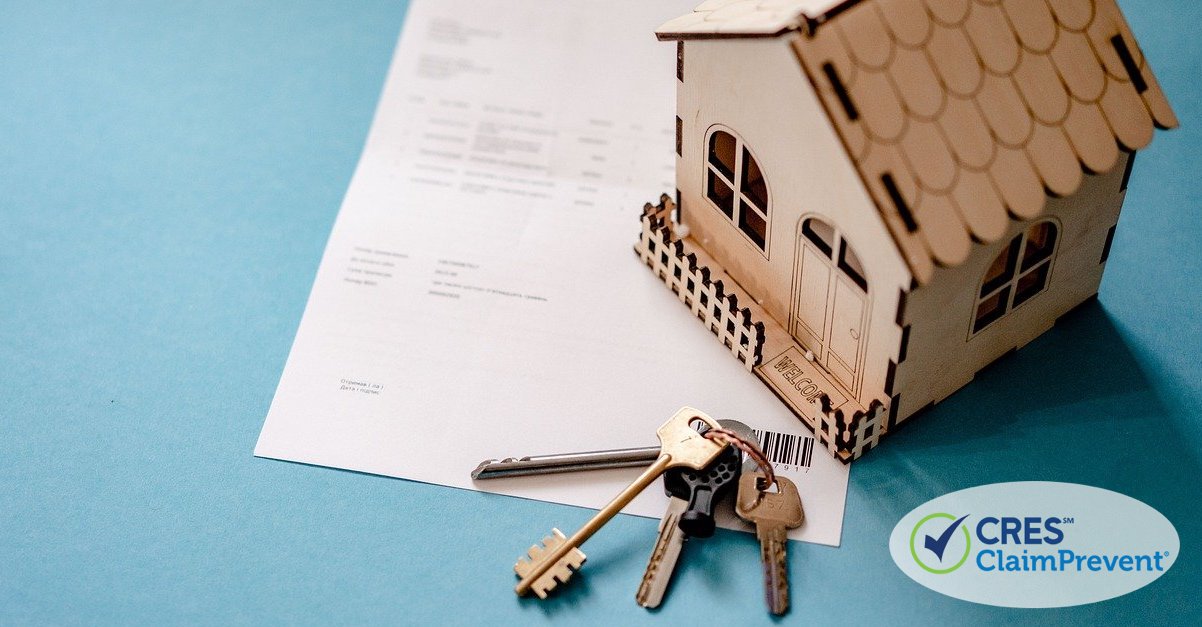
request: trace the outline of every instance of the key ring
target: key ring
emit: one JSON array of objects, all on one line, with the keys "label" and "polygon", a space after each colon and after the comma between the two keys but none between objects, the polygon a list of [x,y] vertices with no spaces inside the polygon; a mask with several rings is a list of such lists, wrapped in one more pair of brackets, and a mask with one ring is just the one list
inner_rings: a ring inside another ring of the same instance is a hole
[{"label": "key ring", "polygon": [[764,472],[763,485],[756,485],[760,492],[765,492],[776,483],[776,476],[771,463],[757,445],[745,439],[736,433],[723,427],[718,427],[705,430],[704,437],[713,441],[732,445],[749,455],[759,468]]}]

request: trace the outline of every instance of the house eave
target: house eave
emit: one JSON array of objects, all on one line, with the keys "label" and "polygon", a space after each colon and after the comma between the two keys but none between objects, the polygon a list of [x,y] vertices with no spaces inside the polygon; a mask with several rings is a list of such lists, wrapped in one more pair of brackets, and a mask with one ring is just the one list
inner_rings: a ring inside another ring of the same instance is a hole
[{"label": "house eave", "polygon": [[789,25],[773,32],[751,33],[707,33],[685,32],[656,32],[656,36],[659,41],[709,40],[728,39],[766,39],[778,37],[802,29],[801,25]]}]

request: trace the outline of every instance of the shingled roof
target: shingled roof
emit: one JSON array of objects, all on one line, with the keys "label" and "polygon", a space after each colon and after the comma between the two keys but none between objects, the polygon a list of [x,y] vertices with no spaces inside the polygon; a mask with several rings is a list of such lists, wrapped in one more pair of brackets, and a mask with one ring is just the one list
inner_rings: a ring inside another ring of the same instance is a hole
[{"label": "shingled roof", "polygon": [[[797,30],[792,46],[917,280],[925,284],[936,265],[954,266],[967,259],[973,241],[994,242],[1006,232],[1009,218],[1027,220],[1042,214],[1048,194],[1067,197],[1078,191],[1085,173],[1105,173],[1115,166],[1120,150],[1142,149],[1152,140],[1153,126],[1172,129],[1178,122],[1114,0],[862,0],[834,5],[821,15],[803,13],[814,1],[792,0],[802,11],[771,34]],[[720,1],[703,4],[710,19],[721,9],[756,27],[754,33],[741,33],[737,23],[707,27],[713,36],[765,36],[769,21],[748,16],[783,15],[786,2]],[[686,38],[690,34],[667,32],[670,22],[657,33],[663,38]]]}]

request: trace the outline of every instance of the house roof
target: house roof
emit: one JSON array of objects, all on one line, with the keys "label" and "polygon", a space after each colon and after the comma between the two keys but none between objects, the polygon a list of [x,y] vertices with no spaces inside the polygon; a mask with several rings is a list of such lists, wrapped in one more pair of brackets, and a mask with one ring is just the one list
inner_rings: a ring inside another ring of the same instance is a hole
[{"label": "house roof", "polygon": [[660,40],[730,37],[757,37],[774,36],[796,28],[805,21],[807,15],[819,15],[845,0],[707,0],[698,6],[690,13],[678,17],[660,26],[655,33]]},{"label": "house roof", "polygon": [[1118,163],[1119,151],[1141,149],[1151,142],[1154,127],[1175,128],[1177,120],[1115,0],[864,0],[840,4],[825,14],[800,19],[792,46],[917,281],[927,283],[936,265],[955,266],[968,259],[972,242],[994,242],[1005,234],[1010,217],[1025,220],[1041,215],[1048,195],[1070,196],[1078,190],[1086,173],[1106,173]]}]

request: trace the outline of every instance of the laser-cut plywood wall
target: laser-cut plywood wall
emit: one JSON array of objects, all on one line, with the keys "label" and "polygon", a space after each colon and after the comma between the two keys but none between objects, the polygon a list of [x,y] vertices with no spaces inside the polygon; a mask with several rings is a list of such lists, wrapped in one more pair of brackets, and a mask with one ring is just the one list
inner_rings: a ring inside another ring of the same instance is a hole
[{"label": "laser-cut plywood wall", "polygon": [[[977,367],[1041,334],[1067,309],[1096,293],[1123,195],[1131,152],[1149,145],[1155,127],[1172,128],[1178,123],[1145,57],[1114,0],[710,0],[658,29],[660,39],[678,41],[677,182],[684,225],[695,228],[688,244],[699,246],[785,329],[821,363],[835,342],[859,347],[852,380],[842,359],[832,382],[865,406],[875,402],[890,408],[892,426],[929,401],[939,400],[971,379]],[[839,233],[840,249],[853,245],[867,279],[862,329],[828,312],[822,333],[796,333],[800,288],[800,225],[807,215],[823,217]],[[1011,294],[1005,308],[1024,312],[991,320],[987,332],[969,332],[982,286],[979,276],[1016,236],[1040,219],[1055,219],[1060,238],[1041,284],[1026,283],[1022,302]],[[756,245],[738,211],[720,207],[707,182],[707,134],[717,127],[729,129],[761,169],[772,206],[762,245]]]}]

